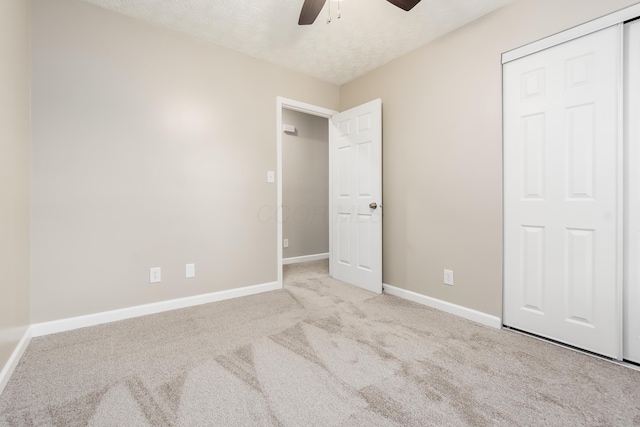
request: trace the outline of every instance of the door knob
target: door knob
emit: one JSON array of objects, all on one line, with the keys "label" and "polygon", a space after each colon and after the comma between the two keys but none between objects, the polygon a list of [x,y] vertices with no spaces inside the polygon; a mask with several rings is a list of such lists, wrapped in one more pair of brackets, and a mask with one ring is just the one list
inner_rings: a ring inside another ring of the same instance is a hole
[{"label": "door knob", "polygon": [[373,202],[369,204],[369,208],[372,209],[376,209],[378,207],[377,203]]}]

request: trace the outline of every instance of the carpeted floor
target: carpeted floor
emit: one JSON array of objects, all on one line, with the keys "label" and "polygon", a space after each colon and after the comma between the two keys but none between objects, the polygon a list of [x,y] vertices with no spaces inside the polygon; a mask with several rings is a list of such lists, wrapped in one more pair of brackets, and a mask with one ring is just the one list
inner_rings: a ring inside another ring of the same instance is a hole
[{"label": "carpeted floor", "polygon": [[490,425],[625,426],[640,425],[640,372],[503,330],[495,330],[388,295],[377,296],[328,278],[326,261],[286,266],[283,290],[33,339],[0,399],[0,426],[389,426]]}]

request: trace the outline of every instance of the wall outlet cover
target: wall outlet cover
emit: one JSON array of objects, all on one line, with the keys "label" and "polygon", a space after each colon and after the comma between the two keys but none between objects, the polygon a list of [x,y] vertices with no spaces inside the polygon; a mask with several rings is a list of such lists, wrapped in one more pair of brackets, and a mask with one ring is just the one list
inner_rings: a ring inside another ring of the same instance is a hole
[{"label": "wall outlet cover", "polygon": [[150,268],[149,273],[149,283],[157,283],[161,282],[161,267],[156,267],[154,268]]},{"label": "wall outlet cover", "polygon": [[446,270],[445,268],[444,273],[444,284],[448,285],[452,285],[454,284],[454,280],[453,271],[451,270]]},{"label": "wall outlet cover", "polygon": [[195,264],[191,263],[193,264],[186,264],[185,273],[185,277],[187,278],[191,278],[195,277]]}]

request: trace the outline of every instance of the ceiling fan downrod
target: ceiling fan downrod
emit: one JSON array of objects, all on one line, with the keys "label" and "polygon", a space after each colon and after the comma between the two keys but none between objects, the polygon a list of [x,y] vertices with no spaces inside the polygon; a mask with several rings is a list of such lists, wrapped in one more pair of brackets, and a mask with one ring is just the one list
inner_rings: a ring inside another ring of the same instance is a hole
[{"label": "ceiling fan downrod", "polygon": [[[331,23],[332,16],[331,15],[331,0],[329,0],[328,9],[328,15],[327,24]],[[338,3],[337,18],[338,19],[342,18],[341,17],[340,2],[340,0],[338,0],[337,3]]]}]

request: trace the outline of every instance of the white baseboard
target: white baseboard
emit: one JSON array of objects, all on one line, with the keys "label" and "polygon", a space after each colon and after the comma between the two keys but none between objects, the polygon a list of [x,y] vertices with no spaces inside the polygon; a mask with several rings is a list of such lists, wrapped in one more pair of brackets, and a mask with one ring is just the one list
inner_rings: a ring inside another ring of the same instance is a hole
[{"label": "white baseboard", "polygon": [[304,256],[284,258],[283,261],[283,265],[298,263],[327,259],[329,258],[329,253],[324,253],[320,254],[317,254]]},{"label": "white baseboard", "polygon": [[502,328],[502,322],[501,318],[468,308],[407,290],[392,286],[387,284],[383,284],[384,292],[398,297],[416,302],[469,320],[491,327],[498,329]]},{"label": "white baseboard", "polygon": [[32,336],[36,337],[56,333],[122,320],[178,309],[231,299],[279,289],[277,281],[263,284],[250,286],[205,294],[142,305],[70,318],[47,322],[32,324],[31,329]]},{"label": "white baseboard", "polygon": [[32,337],[32,331],[30,327],[28,327],[23,336],[9,358],[3,369],[0,372],[0,393],[1,395],[10,378],[18,364],[30,341]]}]

